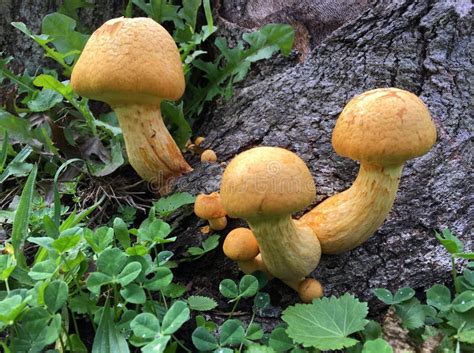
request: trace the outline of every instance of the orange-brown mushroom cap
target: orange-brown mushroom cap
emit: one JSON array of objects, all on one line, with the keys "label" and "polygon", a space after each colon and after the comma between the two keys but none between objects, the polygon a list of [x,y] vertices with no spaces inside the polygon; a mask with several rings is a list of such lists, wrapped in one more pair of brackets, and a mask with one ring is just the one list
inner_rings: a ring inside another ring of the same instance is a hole
[{"label": "orange-brown mushroom cap", "polygon": [[259,248],[258,243],[253,233],[250,229],[246,228],[237,228],[228,233],[225,239],[223,246],[223,250],[225,255],[231,259],[235,261],[247,261],[252,259],[256,257],[259,253]]},{"label": "orange-brown mushroom cap", "polygon": [[214,192],[208,195],[204,194],[198,195],[195,202],[194,209],[195,214],[200,218],[208,220],[222,217],[226,216],[226,212],[222,206],[220,194],[216,192]]},{"label": "orange-brown mushroom cap", "polygon": [[232,160],[225,170],[221,182],[221,192],[222,204],[230,216],[242,218],[247,220],[261,216],[278,216],[289,215],[306,207],[314,200],[316,193],[314,181],[304,161],[295,154],[287,150],[276,147],[256,147],[241,153]]},{"label": "orange-brown mushroom cap", "polygon": [[307,303],[311,302],[314,298],[321,298],[324,294],[324,290],[320,282],[313,278],[307,278],[301,282],[298,287],[298,293],[300,297],[303,302]]},{"label": "orange-brown mushroom cap", "polygon": [[346,106],[337,120],[332,137],[332,142],[337,154],[357,160],[380,165],[395,165],[424,154],[431,148],[436,140],[436,129],[426,105],[415,95],[407,91],[395,88],[382,88],[368,91],[352,99]]},{"label": "orange-brown mushroom cap", "polygon": [[74,68],[71,78],[72,87],[78,94],[93,99],[106,102],[113,106],[129,103],[148,104],[158,104],[162,99],[176,100],[180,98],[184,92],[185,85],[183,71],[178,49],[171,35],[160,25],[150,18],[122,18],[110,19],[92,34]]}]

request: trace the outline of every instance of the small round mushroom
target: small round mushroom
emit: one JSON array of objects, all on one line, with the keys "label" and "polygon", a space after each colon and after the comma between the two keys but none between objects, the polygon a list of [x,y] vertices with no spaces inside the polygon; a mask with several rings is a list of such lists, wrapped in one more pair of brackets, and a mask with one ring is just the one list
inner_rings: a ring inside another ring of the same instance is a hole
[{"label": "small round mushroom", "polygon": [[332,137],[333,147],[338,154],[361,162],[359,174],[351,187],[345,191],[330,197],[299,219],[309,225],[320,240],[323,253],[336,254],[353,249],[367,240],[384,221],[394,202],[405,161],[427,153],[436,141],[436,129],[426,106],[415,94],[396,88],[384,88],[368,91],[352,99],[343,110],[338,119]]},{"label": "small round mushroom", "polygon": [[205,137],[201,136],[199,136],[195,139],[194,143],[197,147],[201,147],[200,146],[205,139]]},{"label": "small round mushroom", "polygon": [[301,300],[306,303],[310,303],[314,298],[320,298],[324,295],[324,291],[322,286],[320,282],[313,278],[307,278],[299,283],[297,290]]},{"label": "small round mushroom", "polygon": [[162,119],[160,105],[163,100],[178,100],[184,92],[185,84],[182,66],[178,49],[171,35],[161,26],[150,18],[125,18],[121,17],[107,21],[91,35],[72,73],[71,82],[74,91],[85,97],[108,103],[116,113],[123,133],[130,164],[142,178],[155,184],[159,187],[165,186],[164,191],[169,188],[168,181],[192,170],[183,157],[179,148],[168,131]]},{"label": "small round mushroom", "polygon": [[221,199],[219,193],[215,192],[208,195],[204,194],[198,195],[195,202],[194,207],[194,211],[197,216],[202,219],[208,220],[210,228],[214,230],[220,230],[224,229],[227,225],[226,212],[221,203]]},{"label": "small round mushroom", "polygon": [[264,264],[272,275],[284,281],[300,281],[317,267],[320,259],[320,247],[318,239],[308,226],[292,220],[291,215],[311,204],[315,197],[315,187],[311,174],[303,161],[295,154],[282,148],[270,147],[257,147],[244,152],[235,157],[225,169],[221,183],[221,198],[223,207],[230,216],[241,218],[247,221],[257,240]]},{"label": "small round mushroom", "polygon": [[206,149],[208,150],[203,151],[201,155],[201,162],[206,162],[213,163],[217,161],[217,157],[216,153],[212,150],[210,149]]},{"label": "small round mushroom", "polygon": [[228,233],[225,239],[223,246],[224,254],[232,260],[236,261],[239,267],[244,273],[249,274],[259,271],[264,272],[268,275],[270,275],[263,262],[261,257],[257,240],[251,230],[247,228],[237,228]]}]

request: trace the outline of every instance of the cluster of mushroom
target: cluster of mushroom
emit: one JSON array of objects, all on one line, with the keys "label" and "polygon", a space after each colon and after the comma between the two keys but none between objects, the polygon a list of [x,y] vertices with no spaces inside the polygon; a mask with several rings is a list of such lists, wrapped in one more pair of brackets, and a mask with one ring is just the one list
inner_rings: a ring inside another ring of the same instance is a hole
[{"label": "cluster of mushroom", "polygon": [[[311,205],[316,195],[316,188],[310,171],[298,156],[282,148],[270,147],[257,147],[241,153],[230,162],[223,175],[220,193],[198,196],[194,211],[199,217],[209,220],[210,229],[221,230],[227,226],[227,216],[245,219],[251,229],[239,228],[229,232],[224,243],[224,254],[236,261],[244,273],[261,271],[279,279],[298,292],[302,300],[306,302],[324,294],[319,281],[307,277],[318,265],[321,254],[337,254],[354,248],[366,241],[384,221],[393,204],[405,161],[424,154],[431,148],[436,139],[436,130],[427,108],[419,98],[410,92],[394,88],[383,88],[369,91],[353,98],[339,116],[331,139],[336,153],[360,162],[360,173],[350,188],[327,199],[297,220],[292,218],[293,214]],[[71,81],[73,89],[82,96],[108,103],[116,113],[124,137],[130,164],[142,178],[155,184],[163,194],[170,190],[170,180],[192,170],[164,124],[160,107],[162,100],[178,100],[184,92],[185,82],[179,52],[174,40],[164,28],[150,18],[122,18],[108,21],[93,33],[73,70]],[[211,162],[218,159],[211,149],[201,152],[201,160]],[[193,145],[200,147],[203,138],[198,138]]]},{"label": "cluster of mushroom", "polygon": [[324,294],[318,281],[307,277],[318,265],[321,254],[337,254],[353,249],[368,239],[384,221],[394,202],[404,162],[428,152],[436,140],[436,130],[428,110],[422,101],[412,93],[394,88],[383,88],[366,92],[352,99],[339,116],[332,137],[333,146],[337,153],[360,162],[359,174],[350,188],[327,199],[297,220],[292,219],[292,214],[305,209],[315,200],[315,186],[310,172],[303,161],[294,154],[284,149],[272,147],[257,147],[244,152],[233,159],[224,172],[220,190],[223,207],[228,215],[246,220],[251,230],[233,230],[227,237],[224,244],[224,253],[238,263],[243,272],[263,271],[279,279],[298,292],[302,300],[307,302]]}]

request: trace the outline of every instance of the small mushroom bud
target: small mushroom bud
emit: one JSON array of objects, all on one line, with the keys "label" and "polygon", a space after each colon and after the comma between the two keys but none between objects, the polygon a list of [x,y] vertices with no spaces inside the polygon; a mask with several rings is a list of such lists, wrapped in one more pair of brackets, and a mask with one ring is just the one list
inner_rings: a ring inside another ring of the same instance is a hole
[{"label": "small mushroom bud", "polygon": [[206,162],[213,163],[217,161],[217,157],[216,153],[212,150],[210,149],[206,149],[201,155],[201,162]]},{"label": "small mushroom bud", "polygon": [[383,88],[369,91],[353,98],[346,106],[337,120],[331,139],[336,153],[360,162],[359,174],[350,188],[327,199],[299,219],[310,226],[320,240],[323,253],[336,254],[353,249],[367,240],[384,221],[394,202],[405,161],[427,153],[436,141],[436,129],[426,106],[415,94],[396,88]]},{"label": "small mushroom bud", "polygon": [[208,220],[210,228],[214,230],[220,230],[224,229],[227,225],[226,212],[222,206],[220,196],[218,192],[214,192],[208,195],[204,194],[198,195],[196,199],[194,207],[194,211],[197,216],[202,219]]},{"label": "small mushroom bud", "polygon": [[194,143],[197,147],[201,147],[200,146],[205,139],[204,137],[200,136],[195,139]]},{"label": "small mushroom bud", "polygon": [[225,239],[223,246],[224,254],[232,260],[236,261],[241,270],[246,274],[250,274],[257,271],[265,272],[267,275],[271,276],[263,263],[260,253],[257,241],[251,230],[246,228],[236,228],[229,233]]}]

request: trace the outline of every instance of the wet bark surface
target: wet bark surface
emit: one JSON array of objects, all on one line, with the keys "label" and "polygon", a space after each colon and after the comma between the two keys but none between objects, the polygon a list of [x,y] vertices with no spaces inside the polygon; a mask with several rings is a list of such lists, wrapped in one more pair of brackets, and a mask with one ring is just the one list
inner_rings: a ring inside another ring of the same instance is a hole
[{"label": "wet bark surface", "polygon": [[[347,2],[345,10],[331,9],[335,20],[318,32],[315,18],[325,19],[332,18],[312,1],[303,1],[297,6],[283,6],[278,0],[263,16],[261,1],[228,0],[216,7],[221,34],[234,38],[250,28],[272,21],[282,22],[291,17],[308,37],[302,48],[308,52],[304,61],[296,54],[287,59],[277,58],[255,66],[247,79],[236,87],[234,96],[229,102],[219,101],[211,106],[202,120],[194,127],[196,135],[206,135],[204,146],[215,149],[221,164],[201,164],[196,156],[186,155],[195,170],[179,180],[175,189],[196,194],[217,191],[225,165],[239,152],[261,145],[284,147],[298,154],[309,166],[317,186],[317,199],[314,205],[350,186],[358,171],[357,162],[337,156],[331,146],[331,133],[338,115],[351,97],[368,89],[393,86],[415,92],[428,106],[438,129],[438,141],[430,153],[406,164],[393,210],[384,224],[371,239],[355,250],[336,256],[323,255],[320,266],[311,274],[324,284],[326,295],[339,295],[348,291],[365,300],[373,300],[371,289],[381,287],[393,289],[410,286],[421,291],[429,285],[450,281],[450,262],[447,254],[432,236],[435,229],[449,228],[466,242],[468,250],[473,248],[472,128],[473,124],[472,97],[474,93],[473,68],[472,10],[468,0],[357,1]],[[2,50],[17,57],[31,71],[43,62],[41,48],[21,34],[15,33],[5,24],[11,21],[23,21],[37,34],[42,16],[57,9],[55,1],[32,1],[25,5],[23,1],[5,0],[0,2]],[[188,286],[190,292],[210,295],[224,302],[218,293],[218,283],[225,278],[238,279],[241,275],[235,265],[219,249],[194,262],[182,264],[176,271],[177,279]],[[172,246],[177,252],[198,244],[208,236],[200,232],[200,227],[206,224],[192,214],[192,208],[186,208],[171,220],[179,240]],[[297,300],[297,294],[275,279],[265,289],[271,296],[273,306],[261,320],[273,326],[280,311]],[[124,6],[122,1],[99,1],[95,10],[87,10],[81,15],[91,29],[109,18],[119,16]],[[232,228],[245,223],[231,219],[229,225],[221,234],[223,238]],[[375,315],[379,306],[372,306]],[[305,12],[305,19],[297,14]]]}]

